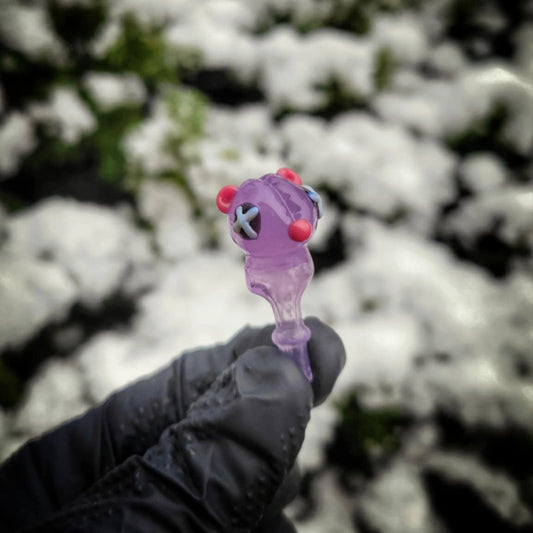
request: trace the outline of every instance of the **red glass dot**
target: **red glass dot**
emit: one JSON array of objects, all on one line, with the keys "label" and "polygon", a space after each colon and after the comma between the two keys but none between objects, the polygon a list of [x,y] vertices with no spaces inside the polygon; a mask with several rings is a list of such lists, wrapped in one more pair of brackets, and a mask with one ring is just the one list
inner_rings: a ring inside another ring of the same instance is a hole
[{"label": "red glass dot", "polygon": [[218,193],[216,199],[216,204],[219,210],[224,213],[228,213],[232,202],[235,195],[239,187],[233,185],[229,185],[222,188]]},{"label": "red glass dot", "polygon": [[281,168],[275,173],[287,180],[295,184],[296,185],[302,185],[302,181],[300,177],[297,173],[292,170],[288,168]]},{"label": "red glass dot", "polygon": [[290,224],[288,229],[289,237],[293,240],[298,242],[302,242],[306,240],[311,236],[312,230],[312,225],[308,220],[304,219],[298,219]]}]

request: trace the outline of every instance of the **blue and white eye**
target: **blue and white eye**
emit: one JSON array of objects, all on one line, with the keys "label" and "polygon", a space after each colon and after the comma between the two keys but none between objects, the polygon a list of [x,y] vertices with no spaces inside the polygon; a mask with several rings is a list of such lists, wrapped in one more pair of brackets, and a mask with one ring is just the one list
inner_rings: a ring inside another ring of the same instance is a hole
[{"label": "blue and white eye", "polygon": [[248,203],[244,203],[236,208],[235,217],[232,230],[236,233],[240,233],[244,238],[251,239],[257,239],[260,228],[261,217],[260,216],[259,207]]},{"label": "blue and white eye", "polygon": [[319,219],[323,216],[323,205],[322,200],[320,196],[311,186],[307,185],[301,185],[306,192],[311,201],[313,202],[317,209],[317,215]]}]

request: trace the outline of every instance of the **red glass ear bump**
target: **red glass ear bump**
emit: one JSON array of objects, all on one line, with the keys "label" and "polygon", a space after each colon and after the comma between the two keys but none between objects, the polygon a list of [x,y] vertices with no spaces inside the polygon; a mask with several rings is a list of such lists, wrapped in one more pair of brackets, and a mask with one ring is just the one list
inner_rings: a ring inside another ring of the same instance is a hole
[{"label": "red glass ear bump", "polygon": [[233,185],[229,185],[222,188],[218,193],[216,199],[216,204],[219,210],[223,213],[228,214],[229,210],[234,197],[239,187]]},{"label": "red glass ear bump", "polygon": [[280,168],[276,173],[276,174],[293,183],[296,185],[302,185],[302,181],[300,177],[297,173],[290,169],[283,167],[285,168]]},{"label": "red glass ear bump", "polygon": [[298,242],[302,242],[306,240],[311,236],[312,230],[312,225],[308,220],[304,219],[299,219],[294,221],[290,224],[288,229],[289,237],[293,240]]}]

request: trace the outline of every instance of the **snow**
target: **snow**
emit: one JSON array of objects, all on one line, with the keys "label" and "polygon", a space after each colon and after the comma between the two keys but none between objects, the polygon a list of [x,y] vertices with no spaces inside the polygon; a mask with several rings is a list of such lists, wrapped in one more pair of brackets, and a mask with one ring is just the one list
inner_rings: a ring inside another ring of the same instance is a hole
[{"label": "snow", "polygon": [[280,149],[281,144],[268,109],[264,104],[251,104],[232,111],[226,108],[216,107],[211,108],[208,118],[207,127],[207,141],[214,139],[225,140],[231,144],[233,148],[242,152],[253,151],[263,151],[269,153],[274,153]]},{"label": "snow", "polygon": [[371,388],[378,387],[382,384],[399,388],[405,385],[407,381],[411,376],[415,359],[427,350],[423,327],[420,321],[406,313],[382,313],[376,312],[358,319],[335,323],[336,327],[351,356],[348,360],[345,369],[340,377],[333,394],[334,398],[340,399],[353,390],[354,385],[366,385]]},{"label": "snow", "polygon": [[462,71],[467,67],[467,61],[462,51],[459,46],[451,41],[446,41],[439,44],[434,48],[430,50],[428,61],[429,64],[440,73],[451,76],[459,74]]},{"label": "snow", "polygon": [[2,5],[2,17],[0,17],[0,38],[12,48],[33,59],[46,59],[60,62],[64,62],[66,55],[65,49],[53,30],[49,19],[43,5],[33,3],[29,5],[12,0],[3,0]]},{"label": "snow", "polygon": [[478,152],[467,156],[462,161],[458,170],[460,176],[463,184],[471,191],[475,193],[482,193],[488,191],[492,191],[504,185],[508,178],[508,173],[503,162],[495,155],[489,152],[483,153]]},{"label": "snow", "polygon": [[319,87],[331,80],[337,80],[351,92],[356,95],[368,96],[373,90],[374,57],[377,50],[375,42],[364,39],[351,38],[342,32],[331,29],[322,29],[300,37],[293,28],[281,26],[264,36],[259,46],[260,79],[268,100],[274,109],[281,109],[287,107],[297,110],[311,110],[325,105],[325,93]]},{"label": "snow", "polygon": [[394,310],[415,315],[425,329],[431,343],[436,351],[451,353],[459,357],[482,350],[488,345],[497,341],[500,331],[495,331],[495,326],[500,320],[500,307],[493,302],[499,302],[506,289],[493,284],[482,271],[470,265],[458,263],[442,246],[424,240],[401,229],[392,230],[376,223],[369,223],[363,227],[364,241],[355,255],[350,284],[358,289],[352,295],[362,303],[369,301],[381,308]]},{"label": "snow", "polygon": [[456,163],[455,157],[443,147],[428,139],[418,139],[402,127],[384,123],[362,112],[347,112],[335,119],[328,126],[312,119],[288,118],[283,127],[290,146],[299,145],[298,151],[288,153],[288,159],[313,187],[325,182],[340,192],[349,205],[367,210],[381,217],[389,217],[400,211],[405,211],[414,228],[427,228],[433,220],[440,206],[450,198],[454,191],[453,183],[450,178]]},{"label": "snow", "polygon": [[403,88],[396,83],[393,91],[380,94],[372,103],[378,114],[388,121],[406,126],[422,134],[434,137],[443,138],[467,131],[476,120],[480,120],[489,113],[493,106],[503,104],[510,115],[503,132],[503,139],[526,156],[533,144],[533,86],[530,80],[508,67],[495,64],[467,69],[457,68],[455,74],[448,79],[436,79],[420,80],[409,87]]},{"label": "snow", "polygon": [[73,200],[57,198],[51,198],[41,202],[33,209],[16,215],[9,220],[8,227],[11,238],[8,245],[16,253],[36,260],[41,257],[48,257],[48,263],[60,268],[75,284],[79,300],[89,306],[97,306],[108,296],[119,289],[133,265],[142,265],[150,262],[151,257],[147,241],[144,236],[133,227],[131,223],[110,209],[90,204],[84,204]]},{"label": "snow", "polygon": [[483,94],[491,103],[502,102],[510,115],[503,132],[503,139],[509,143],[518,151],[526,157],[530,155],[533,144],[533,82],[528,72],[523,74],[516,69],[505,64],[494,62],[472,69],[464,77],[464,82],[468,87],[471,96]]},{"label": "snow", "polygon": [[420,24],[418,19],[414,16],[408,13],[402,14],[377,14],[373,23],[373,28],[371,35],[376,41],[380,47],[386,47],[392,51],[395,58],[403,64],[413,65],[421,62],[426,56],[428,49],[428,41],[424,29]]},{"label": "snow", "polygon": [[434,103],[433,95],[430,95],[426,98],[421,98],[411,94],[407,95],[389,94],[384,94],[376,98],[375,106],[380,115],[388,120],[396,122],[423,134],[433,136],[441,134],[442,125],[443,123],[440,109]]},{"label": "snow", "polygon": [[35,121],[44,123],[50,131],[55,132],[60,139],[67,144],[75,144],[84,136],[94,131],[97,126],[97,121],[87,105],[81,98],[74,89],[66,87],[57,86],[52,92],[47,102],[32,104],[29,108],[29,114]]},{"label": "snow", "polygon": [[[533,389],[530,384],[517,378],[504,375],[498,363],[498,357],[491,351],[484,356],[473,354],[467,359],[457,362],[453,365],[447,366],[431,364],[421,374],[419,379],[412,386],[412,407],[415,412],[426,415],[438,409],[442,412],[452,413],[468,426],[482,426],[499,430],[509,425],[531,432],[533,425],[528,415],[533,407]],[[501,356],[512,356],[509,351]]]},{"label": "snow", "polygon": [[0,125],[0,176],[8,176],[14,174],[17,170],[22,159],[36,147],[36,141],[33,124],[29,116],[16,111],[9,114]]},{"label": "snow", "polygon": [[52,359],[46,363],[37,377],[33,379],[29,393],[18,410],[12,422],[12,427],[14,431],[31,436],[36,436],[73,417],[79,415],[90,406],[84,396],[83,379],[79,369],[70,362]]},{"label": "snow", "polygon": [[30,258],[24,254],[12,254],[5,250],[0,250],[0,296],[2,320],[0,320],[0,349],[18,346],[27,341],[44,326],[65,317],[76,298],[76,289],[75,285],[66,272],[46,260],[36,258]]},{"label": "snow", "polygon": [[128,159],[133,168],[137,167],[144,175],[151,177],[163,172],[175,170],[176,166],[174,158],[165,148],[165,143],[170,133],[176,129],[176,125],[170,116],[166,104],[162,99],[158,99],[153,105],[152,111],[149,117],[131,130],[123,140],[124,149]]},{"label": "snow", "polygon": [[113,47],[120,37],[121,33],[121,24],[115,19],[111,18],[104,22],[102,26],[90,43],[89,46],[89,50],[93,57],[98,58],[102,58]]},{"label": "snow", "polygon": [[172,184],[152,180],[143,182],[139,195],[139,209],[141,214],[155,226],[155,240],[159,254],[165,259],[173,261],[194,253],[198,251],[201,245],[201,238],[199,228],[194,225],[191,206],[183,194]]},{"label": "snow", "polygon": [[[157,286],[139,299],[139,311],[131,332],[106,332],[95,337],[79,352],[78,357],[88,381],[88,389],[93,398],[99,401],[115,389],[169,362],[172,357],[195,346],[206,346],[229,339],[231,335],[247,324],[261,326],[271,322],[271,312],[267,303],[248,292],[240,262],[217,254],[203,252],[182,260],[174,266],[170,265],[159,273]],[[224,272],[223,282],[215,273]]]},{"label": "snow", "polygon": [[437,453],[428,460],[428,467],[434,472],[438,472],[441,476],[450,481],[467,485],[474,489],[490,509],[501,517],[518,526],[529,524],[532,518],[531,514],[513,482],[503,473],[489,468],[475,457],[454,453]]},{"label": "snow", "polygon": [[298,456],[298,464],[302,471],[313,471],[318,469],[324,464],[325,458],[325,450],[335,426],[338,422],[339,417],[337,411],[331,403],[328,401],[311,410],[311,417],[306,430],[305,440]]},{"label": "snow", "polygon": [[[298,533],[343,533],[353,530],[353,520],[352,516],[353,504],[350,497],[343,493],[336,482],[334,473],[330,471],[321,474],[319,480],[317,480],[321,489],[317,496],[317,500],[313,509],[315,514],[309,519],[300,521],[296,520],[296,524]],[[288,509],[287,515],[294,518],[298,510],[298,499]]]},{"label": "snow", "polygon": [[449,80],[425,80],[408,91],[384,93],[376,98],[374,104],[376,110],[385,120],[403,125],[425,135],[442,138],[456,133],[465,131],[473,121],[485,115],[489,110],[492,101],[486,91],[482,91],[469,77],[460,76]]},{"label": "snow", "polygon": [[[231,68],[245,81],[250,81],[253,77],[255,71],[256,57],[256,47],[252,46],[251,40],[241,32],[239,28],[230,25],[222,24],[214,17],[198,17],[191,22],[186,20],[175,24],[167,30],[166,35],[169,44],[178,50],[189,49],[200,50],[202,62],[207,68]],[[243,52],[239,54],[235,54],[236,49]]]},{"label": "snow", "polygon": [[[134,14],[136,18],[146,25],[166,23],[173,20],[178,19],[197,9],[198,3],[193,0],[176,0],[156,1],[147,3],[143,0],[115,0],[111,5],[111,11],[112,19],[118,19],[125,14],[130,13]],[[202,2],[203,5],[209,2]]]},{"label": "snow", "polygon": [[425,490],[416,467],[399,461],[372,482],[367,490],[358,502],[356,514],[366,523],[369,529],[387,533],[425,533],[438,532],[439,528],[433,516]]},{"label": "snow", "polygon": [[87,89],[90,95],[102,110],[106,111],[124,105],[133,105],[143,103],[146,97],[146,90],[140,78],[136,75],[131,73],[121,74],[113,74],[105,72],[90,72],[84,76],[83,84]]},{"label": "snow", "polygon": [[189,172],[191,186],[207,210],[214,211],[214,199],[220,188],[228,184],[236,183],[274,171],[283,166],[283,160],[279,154],[279,137],[273,133],[271,120],[265,107],[252,105],[231,113],[224,109],[214,108],[209,111],[207,122],[207,137],[198,145],[199,156],[198,163],[193,164]]},{"label": "snow", "polygon": [[471,200],[465,202],[449,220],[446,226],[446,231],[458,236],[466,244],[472,244],[476,237],[498,224],[494,232],[502,241],[514,246],[533,245],[532,223],[533,217],[533,192],[530,187],[525,186],[509,186],[501,190],[489,191]]}]

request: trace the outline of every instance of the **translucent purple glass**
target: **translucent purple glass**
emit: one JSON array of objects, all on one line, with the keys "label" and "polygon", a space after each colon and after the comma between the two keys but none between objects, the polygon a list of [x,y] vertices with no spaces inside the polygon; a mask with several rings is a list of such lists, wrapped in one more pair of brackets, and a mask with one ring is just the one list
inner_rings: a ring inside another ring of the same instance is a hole
[{"label": "translucent purple glass", "polygon": [[314,266],[306,244],[314,233],[321,208],[319,196],[310,188],[299,185],[301,181],[295,173],[286,169],[280,169],[279,173],[286,170],[289,178],[276,174],[267,174],[258,179],[252,179],[245,182],[238,188],[229,186],[222,189],[217,200],[220,209],[227,214],[232,239],[246,252],[245,271],[249,290],[263,297],[270,302],[275,316],[276,327],[272,335],[273,341],[278,348],[292,357],[309,381],[313,379],[306,347],[311,332],[304,324],[301,314],[301,296],[313,276]]}]

